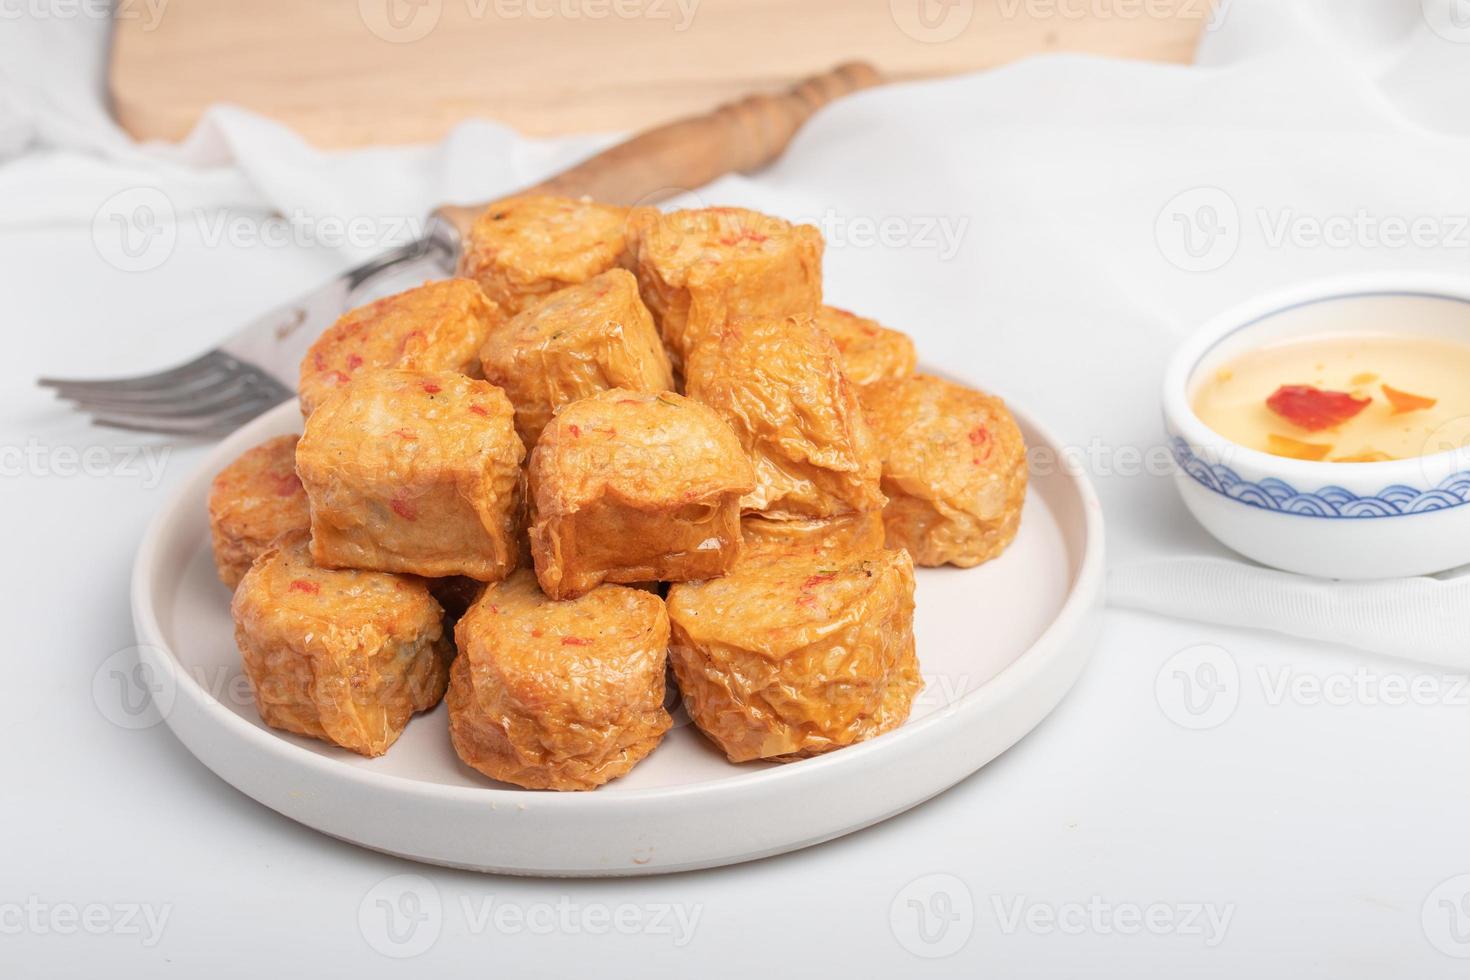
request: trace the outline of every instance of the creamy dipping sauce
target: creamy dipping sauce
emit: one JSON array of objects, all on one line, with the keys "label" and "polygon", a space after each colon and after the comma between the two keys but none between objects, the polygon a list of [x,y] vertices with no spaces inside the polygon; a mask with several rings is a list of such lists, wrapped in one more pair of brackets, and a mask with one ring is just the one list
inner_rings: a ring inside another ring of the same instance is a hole
[{"label": "creamy dipping sauce", "polygon": [[1341,335],[1291,341],[1258,349],[1231,361],[1205,379],[1194,396],[1193,409],[1208,427],[1236,444],[1277,455],[1330,462],[1368,462],[1417,457],[1470,446],[1470,346],[1432,338],[1395,335]]}]

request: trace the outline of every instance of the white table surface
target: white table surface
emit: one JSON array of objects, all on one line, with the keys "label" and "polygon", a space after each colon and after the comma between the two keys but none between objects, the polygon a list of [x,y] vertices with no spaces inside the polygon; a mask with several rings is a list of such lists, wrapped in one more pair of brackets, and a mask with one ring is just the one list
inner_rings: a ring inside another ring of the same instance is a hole
[{"label": "white table surface", "polygon": [[[1467,968],[1432,945],[1420,917],[1432,889],[1470,867],[1463,827],[1470,808],[1470,692],[1443,684],[1422,704],[1384,704],[1372,693],[1337,705],[1277,694],[1278,669],[1301,676],[1414,675],[1414,670],[1350,652],[1272,637],[1110,611],[1091,668],[1054,716],[1004,757],[941,797],[883,825],[804,852],[728,869],[632,881],[544,881],[489,877],[413,865],[330,840],[264,809],[211,775],[160,726],[137,731],[114,726],[94,698],[94,671],[133,641],[126,596],[129,564],[145,522],[202,451],[181,445],[167,454],[160,483],[127,462],[134,448],[160,453],[160,441],[91,428],[31,386],[42,369],[83,373],[146,368],[181,355],[248,305],[299,290],[332,266],[333,259],[277,249],[209,250],[183,241],[171,262],[147,277],[118,272],[101,260],[86,229],[33,228],[0,235],[0,302],[12,351],[0,364],[5,618],[12,636],[0,711],[5,791],[0,798],[0,960],[8,977],[397,975],[405,966],[372,945],[402,951],[359,921],[394,875],[421,875],[439,897],[438,937],[410,966],[422,976],[1083,976],[1453,977]],[[1199,644],[1221,645],[1240,667],[1239,708],[1214,729],[1186,730],[1167,670],[1161,703],[1155,681],[1174,653]],[[916,893],[930,911],[930,946],[913,930]],[[145,911],[165,917],[160,936],[148,932]],[[948,947],[969,936],[950,958],[919,957]],[[682,913],[693,934],[664,929]],[[191,305],[176,298],[213,294],[218,302]],[[74,474],[73,448],[95,475]],[[1137,925],[1149,913],[1161,935]],[[1448,913],[1432,902],[1431,926]]]},{"label": "white table surface", "polygon": [[[127,596],[130,561],[145,524],[203,449],[89,427],[32,385],[38,373],[99,375],[157,368],[192,353],[248,315],[309,288],[345,261],[325,248],[207,245],[188,221],[169,260],[145,273],[125,273],[103,259],[87,223],[110,191],[101,180],[70,193],[74,174],[35,154],[0,167],[0,208],[36,208],[38,221],[0,220],[0,316],[9,352],[0,362],[0,608],[11,631],[0,711],[0,977],[538,976],[1076,977],[1461,978],[1469,968],[1470,870],[1470,691],[1460,682],[1351,650],[1110,610],[1090,669],[1052,717],[1008,754],[939,798],[875,828],[795,854],[716,871],[617,881],[514,880],[418,866],[327,839],[257,805],[209,773],[161,725],[135,731],[113,724],[104,663],[133,643]],[[1172,193],[1203,185],[1227,186],[1246,204],[1284,202],[1339,214],[1360,187],[1403,187],[1389,214],[1419,214],[1431,192],[1464,186],[1465,168],[1434,154],[1392,154],[1349,114],[1298,127],[1287,99],[1274,126],[1303,132],[1268,168],[1240,142],[1260,118],[1230,121],[1236,96],[1204,85],[1185,110],[1218,126],[1162,133],[1176,185],[1154,187],[1128,178],[1151,161],[1144,126],[1091,130],[1088,118],[1119,103],[1044,86],[1024,72],[999,78],[968,157],[944,134],[952,156],[933,181],[893,182],[869,214],[940,214],[955,187],[978,187],[977,220],[957,261],[940,267],[929,252],[828,248],[835,298],[914,330],[932,363],[973,362],[1078,447],[1099,435],[1119,449],[1157,436],[1152,391],[1130,388],[1125,410],[1101,413],[1056,393],[1057,378],[1109,371],[1120,357],[1143,364],[1116,377],[1152,376],[1183,316],[1223,307],[1254,287],[1356,261],[1463,268],[1463,251],[1358,253],[1265,248],[1250,228],[1236,261],[1213,276],[1187,276],[1154,251],[1154,216]],[[770,177],[769,186],[821,212],[829,184],[863,194],[866,180],[836,122]],[[1193,532],[1162,477],[1099,480],[1120,545]],[[1237,676],[1202,716],[1189,714],[1178,674],[1201,644]],[[1038,363],[1016,339],[1032,322],[990,317],[997,306],[1083,327],[1056,363]],[[1050,287],[986,274],[1010,258],[1026,269],[1068,261],[1091,272]],[[1050,143],[1034,133],[1030,111],[1004,112],[1033,94],[1071,126]],[[1131,251],[1077,259],[1099,228]],[[424,912],[389,934],[378,900],[409,912]],[[1307,175],[1251,189],[1295,159]],[[1133,300],[1120,308],[1094,300],[1122,281]],[[1162,69],[1151,113],[1183,77]],[[1448,64],[1470,65],[1466,50],[1440,49]],[[1142,204],[1118,206],[1113,189],[1126,187]],[[1379,148],[1372,163],[1356,158],[1358,142]],[[913,165],[934,156],[916,144]]]}]

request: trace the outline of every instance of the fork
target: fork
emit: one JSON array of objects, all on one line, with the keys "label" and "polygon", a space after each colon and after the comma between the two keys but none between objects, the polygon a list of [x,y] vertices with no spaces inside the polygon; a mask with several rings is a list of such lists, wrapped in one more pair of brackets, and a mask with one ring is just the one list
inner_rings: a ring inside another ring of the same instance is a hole
[{"label": "fork", "polygon": [[[421,239],[390,251],[255,320],[214,349],[172,369],[133,377],[95,380],[40,378],[39,382],[104,426],[203,438],[221,437],[272,407],[294,397],[300,361],[315,338],[344,311],[394,289],[456,274],[463,238],[484,206],[447,205],[432,212]],[[806,79],[778,95],[752,95],[706,114],[681,119],[650,129],[522,192],[588,197],[613,204],[651,204],[697,188],[727,173],[756,171],[779,157],[801,126],[819,109],[838,97],[882,82],[872,66],[854,61]]]}]

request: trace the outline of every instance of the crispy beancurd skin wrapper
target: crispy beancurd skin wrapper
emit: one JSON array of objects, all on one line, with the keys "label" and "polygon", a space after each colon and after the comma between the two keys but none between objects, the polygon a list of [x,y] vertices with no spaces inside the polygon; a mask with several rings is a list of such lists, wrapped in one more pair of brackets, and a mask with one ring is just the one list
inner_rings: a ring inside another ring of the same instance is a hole
[{"label": "crispy beancurd skin wrapper", "polygon": [[302,363],[299,390],[303,416],[307,418],[327,395],[364,371],[386,368],[456,372],[480,378],[479,353],[491,331],[505,320],[499,307],[488,299],[474,282],[463,278],[432,282],[379,300],[346,313],[312,345]]},{"label": "crispy beancurd skin wrapper", "polygon": [[813,556],[861,556],[884,550],[885,534],[881,510],[820,519],[772,520],[759,515],[744,516],[741,522],[745,558],[759,554],[787,554]]},{"label": "crispy beancurd skin wrapper", "polygon": [[456,626],[456,640],[460,653],[453,664],[447,700],[452,743],[463,762],[490,777],[530,789],[589,790],[625,774],[652,751],[673,723],[664,705],[669,624],[663,601],[654,593],[620,586],[602,586],[573,601],[557,602],[544,597],[530,571],[520,571],[501,584],[491,586]]},{"label": "crispy beancurd skin wrapper", "polygon": [[294,531],[306,531],[309,527],[309,508],[306,493],[295,471],[296,435],[276,437],[248,450],[218,474],[212,483],[208,500],[208,510],[214,559],[221,580],[233,590],[253,562],[280,535]]},{"label": "crispy beancurd skin wrapper", "polygon": [[670,659],[691,720],[735,762],[800,758],[842,748],[902,725],[922,684],[913,638],[914,583],[912,559],[902,551],[877,551],[862,559],[755,554],[722,579],[673,585],[667,601],[672,628]]},{"label": "crispy beancurd skin wrapper", "polygon": [[261,718],[273,728],[320,739],[369,757],[382,755],[399,737],[413,714],[433,708],[445,694],[452,644],[442,625],[443,611],[420,579],[383,573],[323,569],[312,564],[306,533],[286,534],[260,556],[238,586],[232,605],[236,639]]},{"label": "crispy beancurd skin wrapper", "polygon": [[514,430],[512,406],[498,387],[457,374],[388,370],[369,372],[327,398],[309,418],[297,451],[297,470],[311,500],[312,555],[322,566],[410,573],[434,578],[461,575],[483,581],[499,581],[518,565],[524,512],[522,461],[525,451]]},{"label": "crispy beancurd skin wrapper", "polygon": [[644,391],[665,391],[674,388],[671,368],[651,316],[639,297],[636,280],[627,270],[615,269],[560,291],[526,309],[490,336],[480,356],[487,381],[501,386],[515,407],[517,430],[527,447],[533,447],[557,408],[610,387]]},{"label": "crispy beancurd skin wrapper", "polygon": [[628,209],[584,200],[544,195],[520,195],[491,204],[475,222],[463,246],[458,273],[479,282],[487,295],[513,316],[557,290],[586,281],[625,262]]},{"label": "crispy beancurd skin wrapper", "polygon": [[729,322],[695,348],[686,364],[686,394],[710,406],[731,425],[756,468],[757,488],[741,502],[744,510],[778,518],[824,517],[880,509],[885,504],[880,488],[880,458],[854,388],[844,376],[835,343],[809,319],[793,318],[741,318]]},{"label": "crispy beancurd skin wrapper", "polygon": [[529,474],[532,504],[531,547],[541,587],[554,598],[574,598],[604,581],[626,583],[707,578],[725,573],[740,552],[739,499],[755,485],[752,467],[730,427],[707,407],[676,394],[608,390],[570,404],[554,416],[531,455]]},{"label": "crispy beancurd skin wrapper", "polygon": [[704,335],[734,316],[814,316],[821,305],[821,265],[824,246],[819,230],[740,208],[714,208],[676,211],[665,214],[651,208],[638,208],[630,219],[633,241],[630,248],[644,301],[653,313],[676,369]]},{"label": "crispy beancurd skin wrapper", "polygon": [[1028,478],[1025,446],[1020,430],[1000,399],[943,379],[922,375],[902,381],[876,384],[862,389],[863,405],[883,453],[883,489],[890,500],[883,513],[889,548],[906,548],[919,565],[972,567],[1000,555],[1018,532]]},{"label": "crispy beancurd skin wrapper", "polygon": [[840,353],[844,373],[854,385],[863,386],[885,380],[899,380],[910,377],[915,373],[917,362],[916,348],[911,339],[899,331],[884,327],[875,321],[832,306],[823,306],[816,315],[816,324],[832,337]]}]

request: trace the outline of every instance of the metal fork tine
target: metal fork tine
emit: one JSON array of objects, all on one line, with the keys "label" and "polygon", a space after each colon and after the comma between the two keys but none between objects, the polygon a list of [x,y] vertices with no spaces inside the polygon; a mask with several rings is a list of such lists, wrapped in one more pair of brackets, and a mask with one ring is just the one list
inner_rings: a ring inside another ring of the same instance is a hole
[{"label": "metal fork tine", "polygon": [[154,390],[120,389],[106,385],[72,387],[54,385],[60,397],[71,400],[101,425],[139,430],[163,431],[179,434],[218,434],[227,431],[294,395],[287,387],[253,365],[217,351],[185,367],[155,377],[173,376],[174,380]]},{"label": "metal fork tine", "polygon": [[111,395],[104,397],[89,395],[63,395],[85,411],[117,412],[122,414],[166,417],[191,414],[198,415],[207,414],[264,391],[254,379],[243,376],[226,379],[223,383],[178,393],[172,397],[167,396],[151,399],[138,399]]},{"label": "metal fork tine", "polygon": [[153,389],[126,390],[59,387],[54,388],[58,397],[79,402],[101,403],[145,408],[151,404],[165,404],[198,397],[237,383],[240,377],[230,374],[219,373],[191,379],[187,382]]},{"label": "metal fork tine", "polygon": [[164,432],[173,434],[208,436],[228,432],[272,407],[277,401],[266,398],[257,398],[249,401],[239,403],[227,411],[216,412],[208,415],[167,419],[154,416],[141,416],[118,413],[93,413],[93,422],[99,425],[127,430]]},{"label": "metal fork tine", "polygon": [[245,423],[256,417],[256,415],[246,415],[223,423],[200,426],[191,426],[168,424],[155,421],[139,423],[95,417],[91,420],[98,426],[125,431],[153,433],[176,436],[206,439],[227,435]]},{"label": "metal fork tine", "polygon": [[[226,399],[213,400],[203,404],[172,407],[160,406],[143,409],[133,409],[126,406],[112,406],[96,404],[77,403],[78,410],[95,415],[112,416],[137,420],[154,420],[162,422],[212,417],[216,415],[231,413],[246,405],[253,405],[259,399],[255,397],[241,397],[237,395]],[[279,402],[271,400],[272,405]]]},{"label": "metal fork tine", "polygon": [[38,383],[45,387],[91,392],[155,391],[185,382],[187,378],[195,377],[220,369],[228,370],[233,358],[228,358],[219,351],[211,351],[193,360],[161,372],[116,379],[75,379],[41,378]]}]

